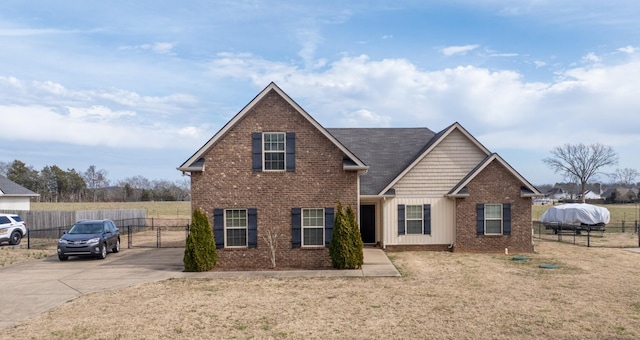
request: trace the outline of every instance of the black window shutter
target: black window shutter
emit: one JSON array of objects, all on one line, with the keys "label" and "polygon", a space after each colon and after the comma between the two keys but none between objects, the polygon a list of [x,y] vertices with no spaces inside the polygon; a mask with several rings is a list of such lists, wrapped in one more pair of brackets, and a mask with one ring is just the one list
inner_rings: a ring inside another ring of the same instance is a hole
[{"label": "black window shutter", "polygon": [[405,205],[400,204],[397,206],[398,214],[398,235],[404,235],[405,233]]},{"label": "black window shutter", "polygon": [[324,212],[324,216],[325,222],[324,220],[325,234],[325,247],[329,247],[330,243],[332,239],[333,230],[334,222],[334,208],[325,208]]},{"label": "black window shutter", "polygon": [[286,170],[287,172],[291,172],[295,171],[295,132],[287,132],[286,135],[286,157],[285,155],[286,163]]},{"label": "black window shutter", "polygon": [[248,247],[251,248],[257,248],[258,244],[257,235],[257,209],[255,208],[249,208],[248,211]]},{"label": "black window shutter", "polygon": [[254,132],[252,135],[252,152],[253,172],[262,172],[262,133],[258,132]]},{"label": "black window shutter", "polygon": [[300,248],[301,246],[301,208],[292,208],[292,248]]},{"label": "black window shutter", "polygon": [[214,223],[214,236],[215,240],[216,248],[224,248],[224,209],[214,209],[213,216],[214,220],[213,225]]},{"label": "black window shutter", "polygon": [[477,204],[477,235],[483,235],[484,233],[484,204]]},{"label": "black window shutter", "polygon": [[431,208],[430,204],[426,204],[424,205],[423,206],[423,231],[425,235],[431,235]]},{"label": "black window shutter", "polygon": [[503,205],[503,234],[506,235],[511,235],[511,204],[507,203],[506,203],[504,204]]}]

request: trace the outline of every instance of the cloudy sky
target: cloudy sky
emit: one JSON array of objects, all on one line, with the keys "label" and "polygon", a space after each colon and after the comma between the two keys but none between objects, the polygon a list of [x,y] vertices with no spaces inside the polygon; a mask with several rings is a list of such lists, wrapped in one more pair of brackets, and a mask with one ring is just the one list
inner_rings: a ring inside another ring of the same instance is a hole
[{"label": "cloudy sky", "polygon": [[427,127],[437,132],[457,121],[491,150],[498,153],[535,185],[564,180],[541,163],[552,147],[566,143],[601,143],[612,146],[620,155],[619,165],[604,170],[611,173],[617,168],[640,168],[640,2],[621,0],[561,0],[303,1],[172,1],[2,0],[0,8],[0,161],[11,162],[16,158],[39,170],[47,164],[84,171],[91,165],[106,170],[111,181],[139,175],[152,179],[180,180],[179,166],[273,80],[325,127]]}]

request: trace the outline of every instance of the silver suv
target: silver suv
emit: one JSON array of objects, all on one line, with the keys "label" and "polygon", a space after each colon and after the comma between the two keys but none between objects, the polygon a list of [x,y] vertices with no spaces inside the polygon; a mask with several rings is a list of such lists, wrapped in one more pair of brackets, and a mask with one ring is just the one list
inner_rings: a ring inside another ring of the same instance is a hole
[{"label": "silver suv", "polygon": [[0,213],[0,244],[3,242],[7,242],[11,245],[16,245],[20,244],[21,240],[27,233],[26,223],[21,219],[19,215],[13,214],[8,214]]}]

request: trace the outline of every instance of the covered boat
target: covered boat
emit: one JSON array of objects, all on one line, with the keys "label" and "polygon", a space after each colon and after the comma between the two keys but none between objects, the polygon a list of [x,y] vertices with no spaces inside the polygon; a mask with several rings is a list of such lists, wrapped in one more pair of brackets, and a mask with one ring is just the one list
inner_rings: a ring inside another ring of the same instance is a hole
[{"label": "covered boat", "polygon": [[589,204],[581,203],[572,203],[549,207],[540,218],[541,222],[545,225],[546,229],[553,229],[555,234],[560,230],[575,231],[579,234],[581,230],[590,231],[604,231],[605,226],[610,220],[610,213],[606,208]]}]

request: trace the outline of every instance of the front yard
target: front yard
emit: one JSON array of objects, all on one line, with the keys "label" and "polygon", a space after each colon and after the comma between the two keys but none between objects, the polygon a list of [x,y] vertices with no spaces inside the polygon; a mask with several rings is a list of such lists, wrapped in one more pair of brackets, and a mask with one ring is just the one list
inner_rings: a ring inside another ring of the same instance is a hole
[{"label": "front yard", "polygon": [[[43,338],[55,339],[82,338],[96,339],[117,338],[185,338],[280,338],[284,339],[335,338],[343,339],[394,338],[639,338],[640,332],[640,254],[621,249],[588,248],[553,242],[540,241],[537,245],[538,254],[526,254],[528,261],[513,261],[513,254],[463,254],[444,252],[401,252],[388,254],[403,274],[403,278],[276,278],[244,279],[175,279],[114,291],[87,295],[1,333],[0,338],[24,339]],[[542,263],[556,265],[558,269],[540,269]]]}]

